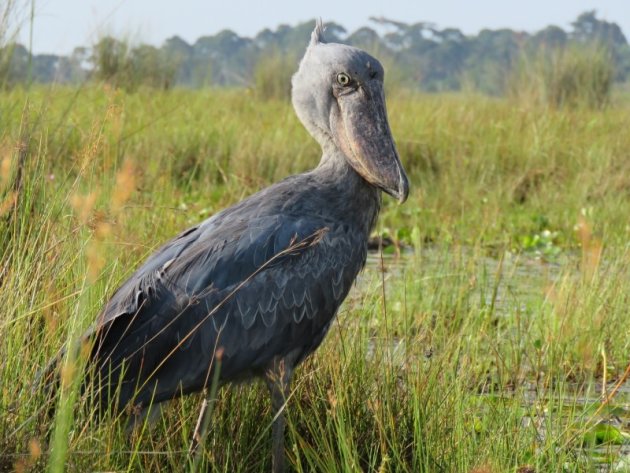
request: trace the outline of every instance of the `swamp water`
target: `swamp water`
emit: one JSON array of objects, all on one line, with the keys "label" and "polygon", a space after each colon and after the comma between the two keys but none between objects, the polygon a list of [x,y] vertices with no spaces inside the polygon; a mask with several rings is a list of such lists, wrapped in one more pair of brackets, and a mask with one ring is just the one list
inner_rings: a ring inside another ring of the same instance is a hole
[{"label": "swamp water", "polygon": [[[360,274],[355,291],[349,297],[350,301],[357,301],[367,293],[379,293],[386,298],[388,311],[407,310],[400,307],[401,294],[407,299],[410,288],[444,285],[456,291],[465,280],[479,288],[475,292],[479,311],[492,311],[497,318],[514,316],[516,312],[522,317],[534,317],[545,305],[550,292],[566,278],[579,279],[579,255],[565,255],[549,261],[534,255],[505,253],[498,258],[476,253],[469,248],[460,248],[454,252],[436,248],[425,248],[418,252],[406,250],[396,253],[370,252],[365,270]],[[573,430],[578,446],[576,456],[588,457],[588,471],[607,472],[630,472],[630,378],[619,383],[617,379],[606,383],[600,378],[586,383],[566,381],[560,391],[549,386],[541,387],[533,371],[516,387],[496,392],[475,392],[482,404],[485,399],[489,404],[504,396],[516,397],[522,403],[522,429],[534,429],[541,440],[559,429]],[[392,337],[389,342],[392,363],[409,363],[404,337]],[[369,340],[367,358],[372,356],[381,340]],[[427,356],[430,357],[431,347],[426,347]],[[566,471],[575,471],[568,464]],[[609,396],[608,402],[602,402]]]}]

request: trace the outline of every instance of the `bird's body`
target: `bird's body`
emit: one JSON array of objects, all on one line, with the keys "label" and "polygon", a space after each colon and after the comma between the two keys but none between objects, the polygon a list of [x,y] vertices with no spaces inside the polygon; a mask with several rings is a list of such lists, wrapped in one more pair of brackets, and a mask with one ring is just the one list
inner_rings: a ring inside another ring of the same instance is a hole
[{"label": "bird's body", "polygon": [[[209,374],[218,348],[222,352],[220,380],[230,381],[265,375],[275,360],[290,356],[298,363],[320,344],[334,316],[366,259],[368,236],[376,220],[380,202],[380,192],[365,182],[345,161],[331,158],[311,172],[290,177],[248,198],[184,232],[161,248],[120,287],[99,316],[92,360],[99,368],[101,379],[109,379],[107,384],[120,385],[118,397],[111,399],[111,389],[101,389],[101,405],[125,408],[130,402],[139,407],[203,389],[210,380]],[[124,364],[124,374],[120,377],[118,368]]]},{"label": "bird's body", "polygon": [[408,193],[408,183],[393,142],[387,119],[383,90],[383,68],[374,57],[356,48],[322,41],[323,25],[318,24],[292,83],[292,102],[300,120],[322,147],[323,154],[318,168],[268,187],[179,235],[152,255],[112,296],[86,338],[94,340],[85,387],[89,386],[101,409],[120,412],[132,407],[132,412],[185,394],[203,390],[215,376],[216,358],[222,358],[218,374],[222,382],[265,376],[271,391],[273,409],[278,412],[273,427],[273,472],[283,471],[284,405],[294,367],[319,346],[366,258],[368,237],[377,219],[382,190],[404,202]]}]

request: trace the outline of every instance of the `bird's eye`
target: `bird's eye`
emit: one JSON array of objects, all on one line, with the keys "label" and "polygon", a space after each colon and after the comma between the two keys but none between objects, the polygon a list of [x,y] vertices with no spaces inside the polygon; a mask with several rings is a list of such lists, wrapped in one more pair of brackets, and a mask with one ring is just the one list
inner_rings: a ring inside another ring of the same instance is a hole
[{"label": "bird's eye", "polygon": [[337,76],[337,81],[339,85],[343,86],[347,86],[350,82],[350,78],[347,74],[343,73],[339,73]]}]

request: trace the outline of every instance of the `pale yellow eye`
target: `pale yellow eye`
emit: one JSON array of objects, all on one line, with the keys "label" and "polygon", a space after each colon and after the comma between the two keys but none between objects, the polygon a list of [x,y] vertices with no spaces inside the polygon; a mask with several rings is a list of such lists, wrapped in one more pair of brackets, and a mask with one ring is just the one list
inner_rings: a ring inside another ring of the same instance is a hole
[{"label": "pale yellow eye", "polygon": [[348,75],[344,73],[339,73],[337,76],[337,80],[338,84],[342,86],[346,86],[350,83],[350,79]]}]

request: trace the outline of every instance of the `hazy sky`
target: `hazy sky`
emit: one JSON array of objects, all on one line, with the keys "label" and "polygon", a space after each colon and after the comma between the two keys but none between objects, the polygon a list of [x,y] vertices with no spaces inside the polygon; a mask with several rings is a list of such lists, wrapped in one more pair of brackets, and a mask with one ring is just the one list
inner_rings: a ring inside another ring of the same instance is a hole
[{"label": "hazy sky", "polygon": [[244,36],[252,36],[265,27],[274,28],[283,23],[291,24],[318,17],[341,24],[351,31],[361,26],[370,25],[369,16],[381,16],[406,22],[428,21],[436,23],[440,27],[456,27],[467,33],[475,33],[484,27],[493,28],[507,27],[518,30],[535,31],[552,23],[566,28],[583,11],[597,9],[599,17],[620,24],[626,36],[630,38],[630,0],[538,0],[520,1],[498,0],[352,0],[160,0],[16,0],[22,3],[21,17],[24,22],[18,39],[28,45],[30,25],[28,15],[33,1],[35,6],[33,34],[33,48],[36,53],[70,53],[75,46],[89,45],[105,34],[127,37],[132,40],[159,45],[168,37],[178,35],[191,42],[203,35],[213,34],[223,29],[231,29]]}]

